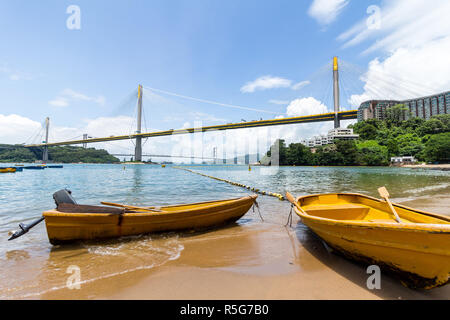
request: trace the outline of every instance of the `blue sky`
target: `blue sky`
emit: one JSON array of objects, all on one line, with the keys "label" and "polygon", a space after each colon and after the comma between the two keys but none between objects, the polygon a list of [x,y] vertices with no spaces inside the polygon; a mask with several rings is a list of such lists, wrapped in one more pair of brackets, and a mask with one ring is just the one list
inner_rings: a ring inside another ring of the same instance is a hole
[{"label": "blue sky", "polygon": [[[207,124],[264,118],[287,115],[287,105],[298,99],[313,97],[330,109],[330,97],[326,95],[331,79],[325,71],[315,82],[309,79],[335,56],[370,72],[370,63],[385,67],[387,61],[397,50],[406,48],[384,45],[369,52],[364,52],[372,45],[402,29],[406,25],[400,18],[397,25],[386,22],[381,29],[367,35],[357,27],[368,18],[367,7],[376,5],[383,9],[400,10],[405,1],[395,1],[396,6],[384,1],[317,0],[313,1],[215,1],[211,0],[147,1],[16,1],[0,2],[0,114],[5,122],[12,113],[40,124],[49,115],[54,127],[60,129],[60,136],[89,128],[94,120],[103,117],[133,117],[134,104],[120,104],[139,84],[193,97],[267,110],[274,114],[241,110],[194,102],[163,95],[163,99],[145,100],[147,127],[158,129],[178,128],[201,119]],[[290,81],[279,86],[258,87],[252,92],[243,92],[242,87],[264,76]],[[65,12],[69,5],[78,5],[81,11],[81,30],[68,30],[66,21],[70,15]],[[341,97],[343,107],[349,108],[348,96],[365,94],[364,83],[356,79]],[[292,86],[303,81],[312,82],[299,90],[293,90]],[[24,141],[12,141],[8,133],[3,133],[5,142],[19,143]],[[434,41],[437,35],[424,35],[424,41]],[[446,77],[438,82],[443,88],[449,84]],[[348,41],[359,36],[364,39],[349,45]],[[423,2],[417,4],[417,16],[423,9]],[[426,42],[413,47],[406,46],[410,53]],[[318,12],[311,12],[314,4]],[[286,104],[274,104],[275,100]]]}]

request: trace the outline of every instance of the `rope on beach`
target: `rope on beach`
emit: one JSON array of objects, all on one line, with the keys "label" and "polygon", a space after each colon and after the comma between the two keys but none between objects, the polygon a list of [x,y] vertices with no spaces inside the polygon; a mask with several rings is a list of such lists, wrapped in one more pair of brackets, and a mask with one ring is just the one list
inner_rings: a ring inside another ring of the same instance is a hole
[{"label": "rope on beach", "polygon": [[186,171],[206,177],[219,181],[227,183],[236,186],[247,189],[256,193],[263,195],[275,197],[279,199],[280,201],[284,201],[285,197],[279,193],[275,193],[261,190],[250,186],[235,182],[229,180],[216,177],[208,175],[188,169],[174,166],[173,168],[182,170]]},{"label": "rope on beach", "polygon": [[262,216],[260,211],[258,202],[255,199],[254,201],[254,205],[252,206],[253,210],[254,213],[255,209],[254,211],[255,205],[258,211],[259,216],[262,222],[264,222],[264,220]]},{"label": "rope on beach", "polygon": [[287,222],[286,222],[285,226],[286,228],[289,224],[290,228],[292,225],[292,217],[293,207],[294,207],[292,203],[291,206],[290,212],[288,216]]}]

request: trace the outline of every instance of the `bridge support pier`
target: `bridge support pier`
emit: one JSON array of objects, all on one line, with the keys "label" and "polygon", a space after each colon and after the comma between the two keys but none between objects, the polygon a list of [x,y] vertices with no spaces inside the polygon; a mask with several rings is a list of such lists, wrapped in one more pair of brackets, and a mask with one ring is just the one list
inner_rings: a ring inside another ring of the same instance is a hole
[{"label": "bridge support pier", "polygon": [[[45,121],[46,131],[45,145],[46,144],[47,144],[48,143],[49,131],[49,117],[47,117]],[[43,154],[43,158],[42,161],[45,162],[49,161],[48,160],[48,146],[46,145],[44,146]]]},{"label": "bridge support pier", "polygon": [[[88,138],[88,134],[83,134],[83,140],[87,140]],[[85,148],[87,148],[87,144],[85,143],[83,143],[83,148],[87,149]]]},{"label": "bridge support pier", "polygon": [[[138,97],[137,124],[137,129],[136,133],[139,134],[141,133],[141,129],[142,109],[142,85],[138,85]],[[136,138],[135,150],[135,154],[134,161],[141,162],[142,160],[142,140],[141,136]]]},{"label": "bridge support pier", "polygon": [[48,148],[49,147],[45,146],[43,152],[43,157],[42,161],[44,162],[47,162],[48,160]]},{"label": "bridge support pier", "polygon": [[238,164],[237,148],[236,142],[235,140],[233,144],[234,152],[234,157],[233,162],[234,164]]},{"label": "bridge support pier", "polygon": [[223,164],[226,164],[227,161],[226,156],[226,130],[224,130],[223,133]]},{"label": "bridge support pier", "polygon": [[250,158],[249,143],[249,139],[251,139],[251,129],[247,129],[247,135],[245,139],[245,144],[244,159],[244,163],[247,165],[251,164],[250,163]]},{"label": "bridge support pier", "polygon": [[257,132],[256,137],[256,162],[259,163],[260,159],[260,154],[259,139],[259,135]]}]

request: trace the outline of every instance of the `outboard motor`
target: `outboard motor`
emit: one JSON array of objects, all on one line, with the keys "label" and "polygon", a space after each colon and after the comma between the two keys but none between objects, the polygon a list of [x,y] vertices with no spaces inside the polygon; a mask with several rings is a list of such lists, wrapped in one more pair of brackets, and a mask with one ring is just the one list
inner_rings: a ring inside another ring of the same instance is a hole
[{"label": "outboard motor", "polygon": [[[65,203],[68,204],[72,204],[76,205],[77,203],[76,202],[71,195],[71,191],[67,189],[61,189],[53,194],[53,198],[57,207],[61,204]],[[8,240],[13,240],[25,234],[32,228],[41,222],[44,221],[45,217],[40,217],[40,218],[34,221],[27,225],[22,223],[19,224],[19,228],[17,231],[13,231],[9,232],[10,237],[11,236]]]},{"label": "outboard motor", "polygon": [[53,194],[53,198],[57,207],[62,203],[77,204],[73,197],[71,196],[72,192],[70,190],[66,189],[61,189]]}]

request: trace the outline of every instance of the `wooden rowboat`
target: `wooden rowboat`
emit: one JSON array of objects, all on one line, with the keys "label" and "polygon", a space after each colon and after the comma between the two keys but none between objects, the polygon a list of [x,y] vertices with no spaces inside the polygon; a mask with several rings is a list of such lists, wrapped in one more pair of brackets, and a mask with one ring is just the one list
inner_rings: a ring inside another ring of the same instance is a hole
[{"label": "wooden rowboat", "polygon": [[43,213],[50,243],[57,244],[78,240],[87,240],[108,238],[157,232],[204,229],[222,225],[236,221],[244,215],[252,207],[258,195],[251,195],[242,198],[158,207],[139,207],[116,205],[124,207],[122,209],[97,206],[88,206],[65,203],[59,204],[57,208]]},{"label": "wooden rowboat", "polygon": [[406,286],[413,288],[423,288],[428,289],[447,284],[450,280],[450,217],[435,214],[410,208],[397,204],[393,205],[400,218],[400,223],[396,221],[386,201],[359,194],[339,194],[321,194],[298,197],[295,201],[295,211],[302,221],[306,225],[332,248],[344,255],[345,257],[365,263],[378,265],[381,269],[397,275]]}]

